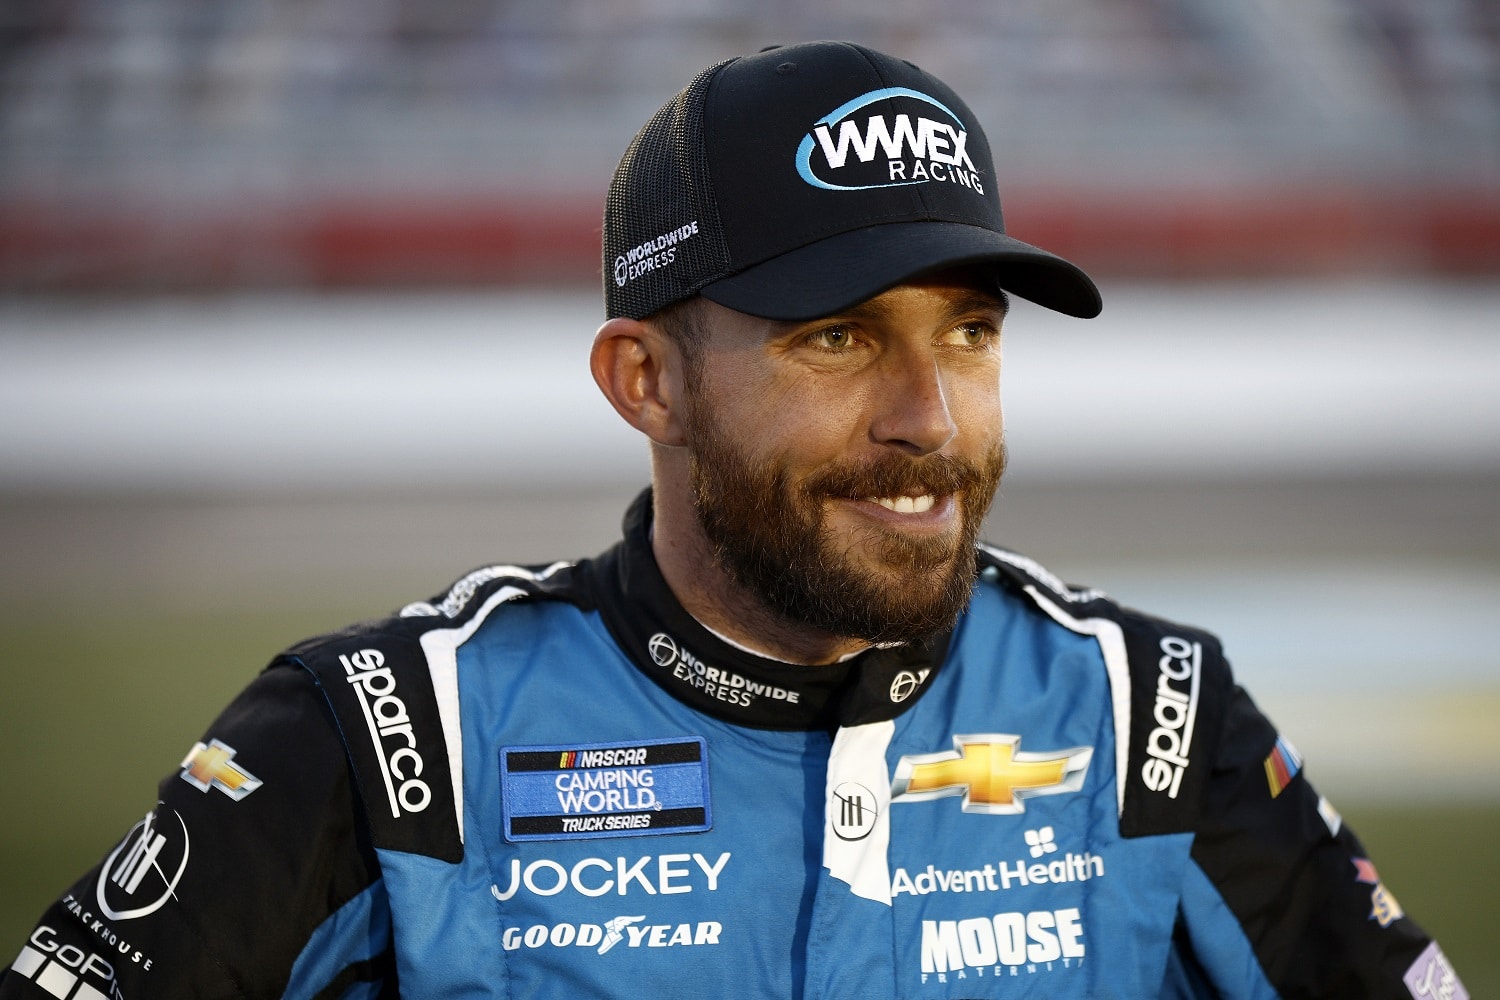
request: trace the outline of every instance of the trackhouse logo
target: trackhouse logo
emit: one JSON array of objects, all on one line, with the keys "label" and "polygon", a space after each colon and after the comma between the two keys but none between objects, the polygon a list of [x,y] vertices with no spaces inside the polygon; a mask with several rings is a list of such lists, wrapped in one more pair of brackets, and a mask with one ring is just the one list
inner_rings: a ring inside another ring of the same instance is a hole
[{"label": "trackhouse logo", "polygon": [[96,887],[96,901],[102,914],[111,920],[126,920],[147,916],[157,911],[171,899],[186,869],[190,852],[190,841],[185,823],[175,811],[164,807],[169,816],[165,819],[156,811],[151,812],[131,829],[106,859],[99,872]]},{"label": "trackhouse logo", "polygon": [[148,956],[129,939],[122,936],[88,907],[88,903],[69,893],[62,897],[59,904],[77,919],[78,924],[94,934],[105,947],[105,954],[119,955],[121,959],[140,967],[143,971],[150,972],[155,960]]},{"label": "trackhouse logo", "polygon": [[835,835],[844,841],[858,841],[868,837],[873,830],[879,815],[879,801],[871,790],[858,782],[844,781],[834,788],[829,806],[829,818]]},{"label": "trackhouse logo", "polygon": [[[797,172],[806,183],[824,190],[861,190],[936,182],[955,183],[983,195],[983,176],[967,152],[968,131],[955,113],[929,95],[906,88],[884,88],[858,96],[818,120],[800,142],[796,155]],[[869,113],[864,110],[877,102],[883,105],[880,113]]]}]

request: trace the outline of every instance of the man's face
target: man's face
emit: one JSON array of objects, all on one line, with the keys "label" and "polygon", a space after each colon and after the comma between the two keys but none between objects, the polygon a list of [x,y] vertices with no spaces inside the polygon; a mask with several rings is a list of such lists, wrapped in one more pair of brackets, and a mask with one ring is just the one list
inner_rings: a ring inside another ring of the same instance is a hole
[{"label": "man's face", "polygon": [[966,272],[953,272],[898,287],[843,313],[817,321],[790,323],[762,320],[704,302],[710,333],[699,360],[686,371],[686,424],[695,507],[721,568],[777,616],[836,635],[872,642],[912,641],[950,626],[969,598],[974,578],[974,541],[1004,469],[999,335],[1005,302]]}]

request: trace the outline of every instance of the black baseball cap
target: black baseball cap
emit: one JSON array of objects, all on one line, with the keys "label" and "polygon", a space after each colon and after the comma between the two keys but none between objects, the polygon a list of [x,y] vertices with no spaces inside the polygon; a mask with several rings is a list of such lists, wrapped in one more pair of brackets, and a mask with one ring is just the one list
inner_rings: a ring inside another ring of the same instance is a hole
[{"label": "black baseball cap", "polygon": [[639,131],[617,168],[607,199],[602,233],[606,314],[641,319],[696,293],[743,313],[779,320],[811,319],[840,311],[925,272],[965,265],[990,266],[1001,289],[1069,315],[1090,318],[1101,312],[1100,292],[1080,268],[1057,256],[1006,235],[989,146],[975,116],[947,85],[908,62],[852,43],[823,41],[778,47],[718,64],[701,72]]}]

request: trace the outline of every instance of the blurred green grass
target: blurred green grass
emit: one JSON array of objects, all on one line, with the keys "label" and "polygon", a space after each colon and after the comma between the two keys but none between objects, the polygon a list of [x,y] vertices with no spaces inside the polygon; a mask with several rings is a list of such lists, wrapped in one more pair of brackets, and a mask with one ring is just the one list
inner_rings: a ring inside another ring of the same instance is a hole
[{"label": "blurred green grass", "polygon": [[[6,696],[0,703],[0,802],[6,803],[0,841],[0,956],[19,947],[42,909],[103,854],[154,803],[156,781],[171,772],[221,708],[279,650],[299,639],[378,612],[384,604],[353,596],[283,610],[170,612],[132,609],[125,603],[80,611],[37,605],[0,612],[0,669],[4,670]],[[1490,943],[1495,897],[1500,891],[1500,802],[1341,802],[1336,788],[1324,788],[1368,846],[1385,882],[1407,910],[1438,938],[1473,996],[1500,996],[1500,956]]]}]

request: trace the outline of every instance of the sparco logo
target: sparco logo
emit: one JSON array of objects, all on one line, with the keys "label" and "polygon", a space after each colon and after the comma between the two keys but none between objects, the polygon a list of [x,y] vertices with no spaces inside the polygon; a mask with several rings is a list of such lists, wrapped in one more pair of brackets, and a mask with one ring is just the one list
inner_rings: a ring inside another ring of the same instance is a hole
[{"label": "sparco logo", "polygon": [[1160,641],[1161,655],[1153,715],[1157,726],[1148,734],[1146,750],[1150,758],[1142,767],[1142,779],[1151,791],[1167,791],[1169,798],[1177,798],[1184,772],[1188,766],[1199,696],[1201,676],[1201,644],[1169,635]]},{"label": "sparco logo", "polygon": [[590,923],[561,923],[551,926],[536,924],[523,929],[519,927],[507,927],[502,934],[502,946],[507,952],[524,948],[534,949],[549,946],[558,948],[575,947],[595,948],[598,954],[604,954],[623,942],[629,948],[661,948],[678,946],[717,945],[723,926],[715,921],[701,921],[696,923],[662,924],[635,926],[646,920],[646,915],[621,915],[606,921],[601,925]]},{"label": "sparco logo", "polygon": [[[904,88],[887,88],[862,94],[821,118],[802,139],[796,154],[797,173],[811,186],[828,190],[860,190],[935,182],[955,183],[983,195],[982,177],[966,150],[968,134],[957,114],[927,94]],[[881,102],[885,110],[879,114],[860,114],[866,107]]]},{"label": "sparco logo", "polygon": [[340,660],[365,717],[374,745],[393,818],[400,818],[403,812],[412,813],[424,811],[431,802],[431,788],[420,779],[424,766],[407,709],[401,698],[396,695],[397,683],[390,670],[384,667],[384,656],[378,649],[362,649],[352,656],[340,655]]},{"label": "sparco logo", "polygon": [[154,810],[132,828],[106,859],[97,878],[96,899],[101,913],[112,920],[125,920],[146,916],[160,909],[174,893],[187,867],[190,843],[185,822],[175,811],[168,809],[171,817],[164,819]]}]

